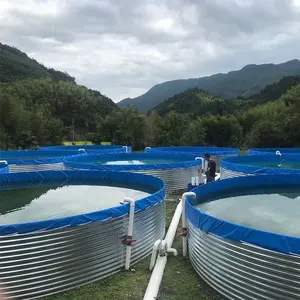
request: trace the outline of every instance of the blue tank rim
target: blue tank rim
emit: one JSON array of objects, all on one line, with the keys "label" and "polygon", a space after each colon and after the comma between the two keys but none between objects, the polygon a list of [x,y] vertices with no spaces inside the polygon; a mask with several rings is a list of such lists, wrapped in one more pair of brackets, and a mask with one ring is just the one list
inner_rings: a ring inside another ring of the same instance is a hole
[{"label": "blue tank rim", "polygon": [[[0,160],[7,160],[8,164],[26,165],[53,164],[58,163],[62,163],[65,157],[69,157],[78,155],[87,154],[87,151],[81,152],[77,151],[85,148],[80,148],[77,150],[20,150],[0,151]],[[106,149],[98,150],[94,153],[116,153],[123,152],[127,149],[123,148],[117,148],[113,149]],[[33,158],[37,156],[41,156],[38,158]]]},{"label": "blue tank rim", "polygon": [[283,161],[279,160],[282,158],[284,162],[296,163],[300,165],[300,155],[282,155],[281,158],[275,154],[271,154],[269,155],[245,155],[230,157],[226,157],[221,159],[220,167],[224,169],[229,170],[236,172],[250,174],[261,174],[265,175],[278,174],[300,174],[300,169],[276,168],[260,166],[251,166],[246,163],[262,162],[279,163]]},{"label": "blue tank rim", "polygon": [[[168,153],[136,152],[130,153],[91,154],[81,156],[65,157],[64,162],[65,167],[77,169],[98,170],[112,170],[116,171],[141,170],[153,170],[158,169],[163,170],[181,168],[189,168],[201,165],[201,160],[194,160],[198,156],[194,154],[172,153],[173,154]],[[89,162],[91,161],[106,160],[110,160],[114,157],[114,160],[128,160],[129,155],[133,159],[137,160],[150,158],[159,159],[166,159],[179,158],[183,161],[168,163],[132,165],[121,164],[113,165],[114,164],[107,165],[103,165]]]},{"label": "blue tank rim", "polygon": [[[293,254],[300,255],[300,238],[255,229],[223,220],[209,215],[194,207],[192,197],[188,197],[186,204],[186,217],[196,228],[206,233],[214,234],[216,236],[236,242],[241,242],[264,248],[273,251],[285,254]],[[197,198],[213,192],[231,189],[239,187],[271,186],[282,185],[300,185],[300,176],[288,175],[280,177],[274,174],[268,176],[264,175],[240,177],[222,180],[197,187],[191,191],[195,193]]]},{"label": "blue tank rim", "polygon": [[[117,172],[101,171],[97,172],[93,171],[87,171],[73,170],[71,171],[53,171],[27,172],[0,174],[0,190],[9,190],[9,189],[38,187],[43,184],[47,183],[50,185],[60,183],[66,185],[79,180],[96,180],[98,183],[102,181],[107,183],[111,180],[115,182],[137,184],[144,184],[156,190],[156,192],[135,202],[135,213],[156,205],[164,201],[166,196],[166,190],[164,182],[160,179],[156,177],[144,174]],[[3,225],[0,224],[0,236],[7,236],[17,234],[25,234],[43,231],[49,231],[62,228],[82,225],[94,222],[102,222],[111,219],[116,219],[129,214],[129,203],[112,207],[107,209],[61,218],[23,223]]]},{"label": "blue tank rim", "polygon": [[236,148],[223,147],[219,147],[191,146],[171,146],[169,147],[153,147],[155,148],[147,147],[145,148],[145,152],[161,152],[159,151],[166,152],[177,152],[182,153],[184,152],[188,154],[194,153],[193,154],[197,153],[199,155],[204,155],[208,153],[212,156],[234,155],[238,155],[240,153],[240,149]]},{"label": "blue tank rim", "polygon": [[280,151],[281,154],[288,155],[295,155],[299,154],[300,156],[300,148],[294,147],[296,148],[251,148],[247,150],[248,155],[271,155],[276,153],[276,151]]}]

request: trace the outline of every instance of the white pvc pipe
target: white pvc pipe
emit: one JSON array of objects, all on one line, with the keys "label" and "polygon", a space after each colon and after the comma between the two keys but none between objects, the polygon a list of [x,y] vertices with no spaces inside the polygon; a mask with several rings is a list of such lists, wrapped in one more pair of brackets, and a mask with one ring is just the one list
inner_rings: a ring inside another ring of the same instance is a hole
[{"label": "white pvc pipe", "polygon": [[[162,280],[164,271],[167,261],[167,255],[160,256],[160,254],[157,258],[156,263],[154,268],[145,294],[143,300],[155,300],[158,294],[160,285]],[[175,255],[177,255],[177,251],[175,249],[171,248],[174,240],[179,222],[181,217],[182,209],[182,201],[177,205],[177,206],[167,233],[164,240],[159,242],[159,248],[162,253],[166,246],[168,248],[167,252],[171,252]]]},{"label": "white pvc pipe", "polygon": [[0,163],[8,165],[8,162],[5,160],[1,160]]},{"label": "white pvc pipe", "polygon": [[148,152],[146,151],[151,149],[151,147],[146,147],[144,150],[144,152]]},{"label": "white pvc pipe", "polygon": [[85,153],[86,152],[85,149],[81,148],[79,150],[78,148],[78,153]]},{"label": "white pvc pipe", "polygon": [[152,270],[155,264],[157,256],[158,249],[160,245],[161,241],[162,240],[157,240],[154,244],[151,257],[149,269]]},{"label": "white pvc pipe", "polygon": [[124,149],[125,149],[125,153],[128,153],[128,147],[126,146],[121,147]]},{"label": "white pvc pipe", "polygon": [[187,256],[188,243],[187,240],[187,229],[188,223],[187,225],[186,210],[186,206],[185,208],[187,198],[190,197],[196,198],[196,194],[193,192],[187,192],[182,195],[182,250],[184,258],[186,256]]},{"label": "white pvc pipe", "polygon": [[128,229],[127,236],[126,240],[130,240],[128,241],[130,242],[126,243],[126,250],[125,269],[128,270],[130,269],[131,252],[132,248],[132,242],[131,242],[133,234],[134,215],[135,207],[135,201],[131,198],[123,198],[121,203],[128,203],[130,204],[129,219]]},{"label": "white pvc pipe", "polygon": [[195,160],[201,160],[201,165],[203,171],[205,166],[204,163],[204,158],[202,157],[196,157]]}]

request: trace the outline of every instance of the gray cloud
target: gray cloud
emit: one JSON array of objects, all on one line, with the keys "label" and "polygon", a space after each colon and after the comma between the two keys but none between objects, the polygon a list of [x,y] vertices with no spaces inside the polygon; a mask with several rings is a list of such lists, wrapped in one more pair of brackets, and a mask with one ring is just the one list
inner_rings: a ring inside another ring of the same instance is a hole
[{"label": "gray cloud", "polygon": [[135,0],[126,1],[120,0],[26,0],[2,0],[0,16],[0,41],[16,46],[47,66],[67,71],[77,78],[77,82],[99,90],[116,101],[129,96],[134,97],[144,92],[155,84],[172,79],[198,77],[240,68],[249,63],[280,62],[297,57],[300,44],[299,32],[300,28],[300,17],[299,0],[147,0],[143,1]]}]

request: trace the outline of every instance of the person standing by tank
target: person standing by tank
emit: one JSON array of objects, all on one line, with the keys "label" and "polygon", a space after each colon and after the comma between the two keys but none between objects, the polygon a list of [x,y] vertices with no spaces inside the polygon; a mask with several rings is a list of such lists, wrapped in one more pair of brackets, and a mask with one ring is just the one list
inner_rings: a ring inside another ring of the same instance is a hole
[{"label": "person standing by tank", "polygon": [[216,164],[214,160],[212,160],[209,153],[206,153],[205,155],[205,159],[207,162],[207,170],[205,171],[206,179],[206,183],[212,182],[215,181],[216,173]]}]

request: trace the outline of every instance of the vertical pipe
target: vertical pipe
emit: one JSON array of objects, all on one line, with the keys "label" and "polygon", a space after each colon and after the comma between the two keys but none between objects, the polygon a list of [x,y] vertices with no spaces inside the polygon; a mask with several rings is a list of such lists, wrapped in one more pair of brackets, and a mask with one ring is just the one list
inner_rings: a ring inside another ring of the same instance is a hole
[{"label": "vertical pipe", "polygon": [[144,150],[144,152],[149,152],[147,151],[151,149],[151,147],[146,147]]},{"label": "vertical pipe", "polygon": [[129,221],[127,235],[125,242],[127,247],[126,248],[125,268],[127,270],[131,269],[130,268],[131,253],[132,247],[132,243],[134,242],[133,237],[133,233],[134,217],[135,205],[135,201],[131,198],[123,198],[121,203],[128,203],[130,204],[129,217]]},{"label": "vertical pipe", "polygon": [[193,197],[194,199],[196,198],[196,194],[193,192],[187,192],[182,195],[182,202],[181,200],[182,206],[182,249],[184,258],[186,255],[187,257],[187,247],[188,249],[187,240],[187,227],[186,208],[186,201],[188,197]]},{"label": "vertical pipe", "polygon": [[124,149],[125,149],[125,153],[128,153],[128,147],[126,146],[121,147]]}]

